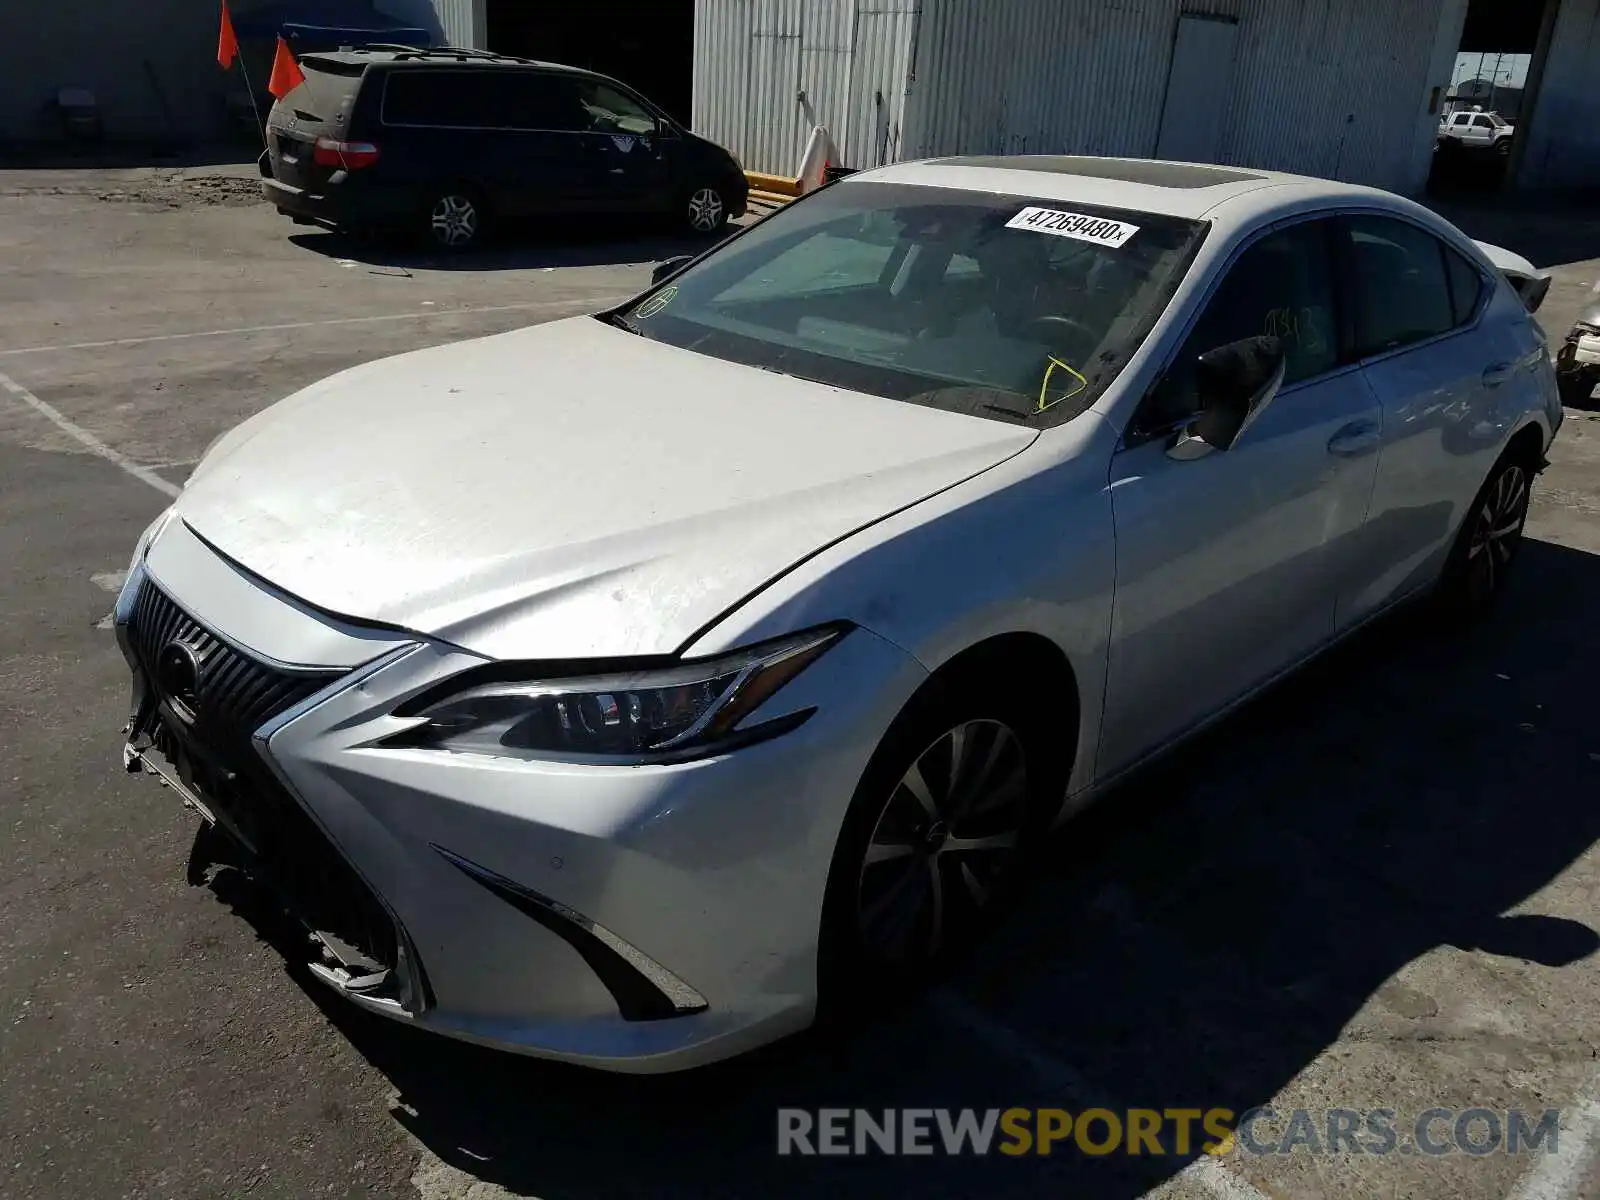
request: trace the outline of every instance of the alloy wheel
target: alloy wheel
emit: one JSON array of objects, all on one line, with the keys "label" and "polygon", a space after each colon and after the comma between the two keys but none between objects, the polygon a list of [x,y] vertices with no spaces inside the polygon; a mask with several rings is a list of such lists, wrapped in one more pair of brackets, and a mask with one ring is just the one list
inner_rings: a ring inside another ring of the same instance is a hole
[{"label": "alloy wheel", "polygon": [[479,214],[474,203],[469,197],[458,194],[450,194],[442,197],[435,204],[430,215],[430,225],[433,238],[440,244],[451,247],[461,247],[469,244],[476,238],[479,227]]},{"label": "alloy wheel", "polygon": [[704,233],[713,232],[721,226],[724,218],[724,206],[721,196],[715,188],[705,187],[693,193],[688,202],[688,214],[690,225],[695,231]]},{"label": "alloy wheel", "polygon": [[1501,587],[1517,548],[1527,513],[1529,498],[1529,475],[1519,463],[1509,463],[1503,467],[1494,484],[1482,497],[1475,513],[1467,550],[1467,581],[1472,598],[1480,600],[1488,598]]},{"label": "alloy wheel", "polygon": [[886,964],[912,966],[930,961],[981,914],[1017,862],[1028,810],[1028,771],[1022,743],[1010,727],[995,720],[973,720],[946,731],[914,760],[888,797],[866,848],[857,887],[857,928],[861,946],[870,957]]}]

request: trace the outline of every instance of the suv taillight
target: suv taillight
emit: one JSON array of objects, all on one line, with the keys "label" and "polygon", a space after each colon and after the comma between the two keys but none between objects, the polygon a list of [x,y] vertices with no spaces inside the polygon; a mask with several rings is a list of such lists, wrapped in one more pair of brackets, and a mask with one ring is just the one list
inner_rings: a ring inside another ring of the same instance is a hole
[{"label": "suv taillight", "polygon": [[378,160],[379,150],[375,144],[367,142],[353,142],[324,137],[318,137],[314,145],[313,160],[318,165],[348,169],[359,169],[373,165]]}]

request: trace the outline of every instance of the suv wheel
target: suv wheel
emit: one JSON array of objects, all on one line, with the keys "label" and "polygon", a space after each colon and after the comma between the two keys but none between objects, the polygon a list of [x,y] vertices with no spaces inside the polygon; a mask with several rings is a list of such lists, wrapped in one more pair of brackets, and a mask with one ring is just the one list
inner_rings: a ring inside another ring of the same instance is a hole
[{"label": "suv wheel", "polygon": [[729,219],[727,205],[719,190],[715,186],[706,185],[693,190],[687,198],[684,209],[684,215],[688,228],[693,232],[701,234],[716,233],[725,227]]},{"label": "suv wheel", "polygon": [[465,250],[482,243],[487,219],[483,202],[477,193],[464,187],[450,187],[439,192],[428,207],[427,228],[430,239],[436,246],[453,252]]}]

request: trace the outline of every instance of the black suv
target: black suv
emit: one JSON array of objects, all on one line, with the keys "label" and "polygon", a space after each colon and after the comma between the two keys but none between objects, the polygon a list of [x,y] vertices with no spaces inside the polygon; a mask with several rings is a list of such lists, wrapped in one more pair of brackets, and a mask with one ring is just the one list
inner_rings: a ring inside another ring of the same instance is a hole
[{"label": "black suv", "polygon": [[444,248],[463,249],[480,241],[496,220],[582,213],[667,215],[692,232],[713,233],[746,210],[748,184],[738,162],[724,149],[687,131],[647,100],[614,79],[563,66],[458,49],[421,50],[394,45],[308,54],[299,61],[306,80],[273,106],[260,165],[266,199],[295,220],[346,228],[417,230]]}]

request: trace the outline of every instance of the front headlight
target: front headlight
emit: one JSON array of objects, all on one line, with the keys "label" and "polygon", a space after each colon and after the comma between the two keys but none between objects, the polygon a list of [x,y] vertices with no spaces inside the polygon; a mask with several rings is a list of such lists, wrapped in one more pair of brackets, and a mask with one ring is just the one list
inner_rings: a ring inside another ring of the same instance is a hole
[{"label": "front headlight", "polygon": [[829,627],[762,644],[716,658],[653,669],[614,672],[563,679],[472,683],[441,698],[436,688],[396,710],[395,716],[417,718],[419,724],[385,740],[384,745],[428,748],[506,757],[592,757],[658,761],[701,756],[788,730],[809,717],[809,709],[777,717],[750,729],[739,724],[843,635],[843,628]]}]

